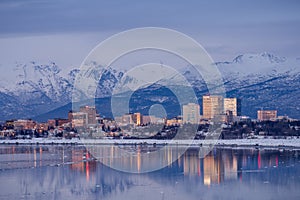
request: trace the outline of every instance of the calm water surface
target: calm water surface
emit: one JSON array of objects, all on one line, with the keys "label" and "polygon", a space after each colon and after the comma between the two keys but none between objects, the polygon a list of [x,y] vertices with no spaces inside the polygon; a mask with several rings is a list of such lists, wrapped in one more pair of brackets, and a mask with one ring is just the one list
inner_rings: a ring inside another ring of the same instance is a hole
[{"label": "calm water surface", "polygon": [[[190,149],[175,162],[170,162],[168,166],[155,172],[140,174],[134,174],[117,171],[95,160],[86,150],[84,146],[76,146],[14,145],[1,145],[0,150],[0,199],[88,199],[153,200],[170,199],[174,200],[193,199],[277,199],[300,200],[300,151],[286,149],[285,151],[262,149],[233,149],[217,148],[204,158],[199,158],[199,152],[197,148]],[[128,162],[123,161],[119,164],[138,168],[141,164],[138,159],[128,159]],[[168,159],[169,154],[176,154],[176,147],[170,147],[164,159]],[[155,157],[152,162],[156,162]],[[133,150],[138,147],[132,147]],[[117,147],[109,147],[112,149]]]}]

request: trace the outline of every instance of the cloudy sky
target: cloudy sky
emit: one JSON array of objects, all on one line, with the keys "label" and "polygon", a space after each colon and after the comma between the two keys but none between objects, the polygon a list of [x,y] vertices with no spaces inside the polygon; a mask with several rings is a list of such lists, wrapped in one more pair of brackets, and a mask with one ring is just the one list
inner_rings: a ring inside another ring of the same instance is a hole
[{"label": "cloudy sky", "polygon": [[76,0],[0,0],[0,64],[1,68],[11,66],[17,62],[26,62],[35,61],[45,63],[53,61],[63,67],[78,66],[91,50],[99,43],[113,34],[133,28],[150,26],[170,28],[187,34],[203,45],[215,61],[232,60],[236,55],[244,53],[259,53],[267,51],[276,55],[295,58],[300,56],[300,0],[235,0],[217,1],[213,0],[199,1],[178,1],[174,0],[158,1],[125,0],[121,1],[108,1],[90,0],[86,1]]}]

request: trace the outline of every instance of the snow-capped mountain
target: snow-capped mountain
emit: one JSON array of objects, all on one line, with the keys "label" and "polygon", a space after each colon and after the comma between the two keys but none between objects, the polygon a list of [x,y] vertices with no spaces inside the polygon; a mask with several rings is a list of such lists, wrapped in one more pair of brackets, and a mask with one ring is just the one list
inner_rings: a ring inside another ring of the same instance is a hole
[{"label": "snow-capped mountain", "polygon": [[[2,75],[0,82],[0,102],[1,114],[0,119],[4,120],[14,118],[29,118],[53,110],[71,102],[72,98],[73,86],[76,76],[79,72],[79,69],[74,69],[64,76],[59,67],[53,62],[46,64],[39,64],[35,62],[31,62],[26,64],[17,64],[16,67],[6,74]],[[94,81],[99,82],[98,87],[101,88],[96,90],[95,98],[99,98],[110,95],[112,89],[122,76],[122,72],[118,72],[114,70],[106,69],[100,66],[95,67],[91,65],[90,70],[85,71],[85,76]],[[98,79],[99,74],[102,74],[101,80]]]},{"label": "snow-capped mountain", "polygon": [[6,99],[1,98],[1,109],[4,114],[0,117],[3,119],[22,117],[28,117],[33,116],[41,112],[50,110],[54,107],[60,106],[70,101],[68,97],[72,89],[72,84],[67,79],[60,76],[60,70],[54,62],[47,65],[39,65],[34,62],[31,62],[27,64],[18,64],[11,71],[6,73],[1,77],[0,92],[3,96],[6,95],[10,101],[13,100],[13,102],[7,102]]},{"label": "snow-capped mountain", "polygon": [[288,60],[283,57],[277,57],[272,54],[266,52],[261,54],[246,54],[240,55],[235,58],[230,62],[218,62],[216,63],[224,77],[233,76],[231,75],[240,76],[245,76],[254,75],[267,76],[271,74],[275,75],[279,73],[283,73],[289,71],[300,72],[299,65],[299,61],[295,59],[296,60]]},{"label": "snow-capped mountain", "polygon": [[300,74],[300,63],[298,59],[291,60],[281,57],[277,57],[269,53],[264,53],[260,54],[246,54],[238,56],[230,62],[220,62],[216,63],[223,76],[227,95],[240,97],[242,100],[242,112],[255,118],[257,109],[277,109],[280,116],[281,115],[288,115],[294,117],[300,118]]},{"label": "snow-capped mountain", "polygon": [[[1,120],[16,118],[24,118],[33,117],[59,108],[71,102],[73,86],[78,74],[84,75],[90,83],[96,83],[96,88],[89,88],[91,91],[75,91],[78,92],[86,92],[91,93],[96,91],[95,97],[99,99],[111,96],[115,87],[121,84],[128,86],[128,90],[141,83],[146,77],[139,79],[141,76],[128,73],[110,67],[105,68],[92,61],[84,71],[75,68],[65,75],[55,63],[41,64],[34,62],[23,64],[18,64],[8,72],[0,75],[0,96]],[[292,117],[300,118],[300,65],[300,59],[293,60],[275,56],[269,53],[263,53],[261,54],[245,54],[237,56],[232,61],[220,62],[215,63],[221,72],[226,90],[227,96],[242,98],[242,114],[256,117],[256,111],[261,108],[268,109],[277,109],[280,115],[286,114]],[[158,103],[170,106],[170,112],[174,112],[174,116],[178,111],[176,97],[166,87],[165,80],[158,79],[141,88],[132,95],[133,110],[146,111],[153,104]],[[201,97],[208,92],[204,80],[193,71],[192,67],[183,67],[180,72],[188,81],[193,87],[201,105]],[[180,79],[168,74],[173,83]],[[56,116],[54,111],[52,117],[62,117],[60,113]],[[107,107],[102,107],[100,112],[105,112]],[[70,107],[63,107],[70,109]]]}]

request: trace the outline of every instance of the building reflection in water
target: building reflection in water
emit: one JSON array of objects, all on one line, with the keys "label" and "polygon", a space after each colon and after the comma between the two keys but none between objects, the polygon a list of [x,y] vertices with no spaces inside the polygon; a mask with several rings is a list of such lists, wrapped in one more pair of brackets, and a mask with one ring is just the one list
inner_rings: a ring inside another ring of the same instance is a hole
[{"label": "building reflection in water", "polygon": [[203,159],[204,170],[203,171],[204,181],[202,182],[206,185],[210,185],[213,183],[217,183],[217,184],[221,182],[222,179],[223,181],[223,176],[224,174],[222,172],[223,167],[221,167],[220,160],[213,156],[209,155]]},{"label": "building reflection in water", "polygon": [[243,172],[248,172],[260,170],[267,168],[277,168],[280,163],[280,159],[284,159],[286,157],[279,157],[280,152],[274,153],[274,150],[268,150],[260,149],[262,150],[252,149],[215,149],[211,152],[204,158],[199,158],[197,153],[198,149],[191,149],[183,155],[183,170],[185,176],[196,176],[200,177],[204,185],[219,184],[222,182],[227,181],[242,180]]},{"label": "building reflection in water", "polygon": [[[68,166],[71,170],[80,172],[85,175],[87,181],[95,182],[95,174],[97,170],[97,166],[104,164],[109,167],[117,166],[125,171],[134,171],[141,172],[152,168],[156,165],[164,166],[173,170],[178,171],[182,170],[183,175],[189,177],[198,177],[197,180],[208,186],[212,184],[219,184],[225,181],[233,181],[238,179],[242,180],[243,172],[251,170],[259,170],[268,167],[278,167],[285,157],[280,157],[280,152],[274,153],[274,151],[251,149],[215,149],[202,159],[199,148],[190,148],[181,156],[182,151],[181,147],[166,147],[156,155],[151,153],[162,147],[157,147],[141,145],[124,146],[120,147],[116,145],[102,145],[94,146],[91,153],[83,146],[45,146],[41,145],[31,146],[17,146],[11,145],[0,148],[0,165],[1,169],[9,169],[48,166],[59,165],[63,164]],[[93,158],[93,153],[97,152],[97,162]]]},{"label": "building reflection in water", "polygon": [[[85,174],[87,182],[88,180],[89,182],[91,177],[94,178],[94,174],[96,171],[96,167],[97,163],[96,161],[92,159],[92,157],[89,152],[85,151],[87,150],[83,148],[79,149],[72,149],[71,152],[71,164],[69,165],[71,170],[79,171]],[[96,180],[91,180],[94,181]]]},{"label": "building reflection in water", "polygon": [[[261,149],[226,149],[216,148],[202,159],[199,148],[190,148],[180,157],[180,147],[166,147],[158,154],[150,154],[155,148],[143,145],[126,146],[126,150],[121,153],[116,145],[99,146],[96,150],[102,153],[102,160],[106,161],[106,165],[93,159],[93,155],[88,152],[84,146],[47,146],[43,145],[21,146],[6,145],[0,147],[0,165],[1,169],[0,180],[8,182],[2,185],[3,194],[10,195],[11,199],[18,199],[26,194],[48,195],[49,199],[71,199],[70,196],[85,200],[88,195],[92,199],[109,199],[114,195],[121,197],[129,191],[152,190],[160,192],[164,187],[171,188],[175,191],[181,190],[191,194],[191,189],[203,192],[202,188],[216,189],[212,185],[220,184],[226,186],[230,184],[237,185],[243,185],[248,188],[249,183],[264,185],[265,180],[269,180],[276,189],[282,187],[293,189],[300,184],[295,177],[299,175],[299,151],[284,151]],[[109,167],[109,164],[119,164],[126,169],[133,168],[139,171],[146,166],[154,163],[160,162],[167,165],[163,169],[150,173],[140,175],[120,172]],[[112,154],[117,159],[111,159]],[[174,158],[179,158],[173,162]]]},{"label": "building reflection in water", "polygon": [[[236,151],[228,149],[226,150],[215,150],[202,159],[200,156],[200,148],[193,148],[186,151],[184,155],[180,155],[181,150],[177,149],[181,147],[166,147],[161,151],[156,154],[151,154],[149,147],[140,145],[134,146],[127,146],[125,150],[124,149],[120,150],[120,147],[114,145],[112,146],[102,146],[95,146],[92,151],[97,152],[97,159],[109,167],[120,169],[124,169],[124,171],[130,171],[139,172],[146,171],[158,163],[168,168],[172,168],[176,167],[180,169],[183,165],[182,171],[185,176],[198,176],[204,185],[218,184],[226,180],[236,180],[238,177],[238,157],[235,155]],[[175,162],[171,162],[175,160]]]},{"label": "building reflection in water", "polygon": [[234,152],[226,151],[227,152],[219,151],[215,151],[210,153],[203,158],[199,158],[198,153],[199,150],[195,149],[191,149],[185,153],[183,157],[184,164],[184,175],[189,176],[196,176],[201,177],[204,185],[218,184],[225,180],[232,180],[237,179],[238,175],[238,167],[237,156],[232,153]]},{"label": "building reflection in water", "polygon": [[190,149],[192,150],[186,152],[183,157],[183,165],[184,175],[189,176],[197,175],[200,176],[202,174],[200,168],[200,159],[198,157],[198,151],[193,149]]},{"label": "building reflection in water", "polygon": [[137,145],[120,145],[122,146],[114,145],[96,145],[87,147],[90,153],[95,156],[96,159],[105,165],[114,169],[126,172],[131,172],[138,173],[149,172],[160,169],[163,165],[163,167],[171,166],[173,162],[181,162],[181,159],[179,159],[182,153],[187,147],[176,147],[178,148],[170,147],[156,147],[152,145],[139,144]]}]

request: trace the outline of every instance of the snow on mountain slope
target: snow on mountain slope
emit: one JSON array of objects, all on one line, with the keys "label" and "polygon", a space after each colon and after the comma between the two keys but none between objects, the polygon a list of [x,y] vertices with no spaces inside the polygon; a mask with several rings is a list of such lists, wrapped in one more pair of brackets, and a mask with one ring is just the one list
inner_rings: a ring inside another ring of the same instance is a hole
[{"label": "snow on mountain slope", "polygon": [[238,56],[231,62],[222,62],[216,63],[222,74],[228,96],[235,96],[242,99],[242,113],[249,115],[252,117],[256,117],[256,111],[261,108],[268,109],[277,109],[280,116],[281,115],[288,115],[296,118],[300,118],[300,107],[299,109],[300,101],[300,63],[298,59],[293,60],[277,57],[269,53],[263,53],[261,54],[246,54]]},{"label": "snow on mountain slope", "polygon": [[[291,116],[300,118],[300,89],[300,59],[293,60],[275,56],[269,53],[264,53],[260,54],[245,54],[238,56],[230,62],[220,62],[216,63],[223,77],[225,87],[228,96],[238,97],[242,99],[242,113],[256,118],[256,111],[262,107],[266,109],[278,109],[280,115],[286,114]],[[74,83],[76,76],[80,73],[79,69],[73,69],[67,75],[63,75],[59,67],[53,62],[46,64],[41,64],[34,62],[18,64],[13,68],[7,69],[12,71],[0,74],[0,105],[1,115],[0,119],[21,118],[32,117],[55,109],[70,102]],[[90,63],[90,66],[83,72],[88,81],[95,83],[97,88],[91,88],[90,93],[96,91],[95,98],[101,98],[110,96],[117,85],[127,85],[129,89],[141,81],[139,76],[135,77],[124,71],[118,71],[112,68],[105,68],[95,63]],[[201,97],[208,92],[204,81],[191,67],[183,67],[180,72],[189,82],[193,87],[201,104]],[[173,97],[168,99],[166,94],[162,94],[149,91],[154,90],[160,91],[160,85],[166,85],[166,80],[158,80],[156,85],[149,86],[148,90],[143,90],[147,96],[139,94],[147,99],[137,98],[134,102],[143,104],[143,107],[148,106],[142,101],[164,103],[168,101],[174,101]],[[180,79],[176,76],[170,75],[171,82],[175,82]],[[157,98],[161,94],[164,98]]]},{"label": "snow on mountain slope", "polygon": [[[23,64],[17,64],[15,67],[7,69],[6,73],[0,75],[0,110],[2,110],[0,119],[21,118],[25,118],[32,117],[39,114],[47,112],[71,102],[74,81],[80,70],[76,69],[71,70],[66,76],[63,75],[59,67],[53,62],[46,64],[41,64],[34,62]],[[98,89],[93,90],[95,98],[99,98],[111,95],[112,90],[115,85],[123,75],[123,72],[119,72],[110,68],[106,69],[94,63],[95,66],[91,66],[84,74],[88,80],[98,83]],[[100,79],[99,81],[99,75],[102,75]]]},{"label": "snow on mountain slope", "polygon": [[1,84],[0,91],[11,95],[18,96],[18,99],[22,102],[32,101],[34,98],[47,97],[54,102],[65,101],[66,99],[64,94],[70,91],[71,87],[70,83],[64,78],[59,75],[60,70],[53,62],[48,65],[38,65],[32,61],[31,63],[22,65],[17,65],[13,70],[14,77],[12,77],[3,85]]},{"label": "snow on mountain slope", "polygon": [[272,54],[264,52],[260,54],[246,54],[240,55],[235,58],[230,62],[217,62],[216,64],[222,74],[225,78],[229,78],[233,76],[238,76],[243,77],[252,75],[253,76],[263,76],[276,75],[282,73],[288,72],[289,71],[293,72],[298,73],[300,72],[299,64],[299,60],[289,60],[283,57],[277,57]]},{"label": "snow on mountain slope", "polygon": [[[69,102],[72,89],[72,85],[67,79],[60,76],[60,70],[55,63],[51,63],[47,65],[40,65],[34,62],[32,62],[25,64],[18,64],[10,73],[10,77],[1,78],[0,92],[4,94],[8,95],[15,100],[14,106],[4,102],[1,106],[2,112],[8,113],[1,118],[6,118],[29,117],[52,109],[63,105]],[[11,107],[16,107],[19,109],[14,112],[9,112],[6,110],[11,110]]]}]

